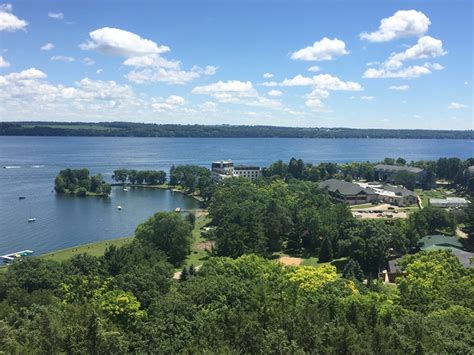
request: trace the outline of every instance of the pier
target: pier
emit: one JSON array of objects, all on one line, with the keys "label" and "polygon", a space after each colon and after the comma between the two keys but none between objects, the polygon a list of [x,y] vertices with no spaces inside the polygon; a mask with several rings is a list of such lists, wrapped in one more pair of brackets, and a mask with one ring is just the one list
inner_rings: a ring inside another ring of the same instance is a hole
[{"label": "pier", "polygon": [[31,250],[25,250],[17,252],[16,252],[9,254],[4,255],[0,257],[3,261],[5,263],[11,263],[22,258],[33,254],[33,251]]}]

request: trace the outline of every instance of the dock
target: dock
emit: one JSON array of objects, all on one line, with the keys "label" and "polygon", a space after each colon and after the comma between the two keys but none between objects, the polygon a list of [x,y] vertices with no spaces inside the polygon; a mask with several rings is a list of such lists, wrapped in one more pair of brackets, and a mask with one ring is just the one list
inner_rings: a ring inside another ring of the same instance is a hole
[{"label": "dock", "polygon": [[33,251],[31,250],[24,250],[22,251],[16,252],[4,255],[0,257],[2,259],[4,263],[11,263],[22,258],[33,254]]}]

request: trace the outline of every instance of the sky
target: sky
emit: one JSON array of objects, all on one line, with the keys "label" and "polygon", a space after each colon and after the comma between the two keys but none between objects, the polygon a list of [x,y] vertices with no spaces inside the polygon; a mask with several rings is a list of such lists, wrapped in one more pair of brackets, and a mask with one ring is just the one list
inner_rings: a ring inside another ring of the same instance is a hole
[{"label": "sky", "polygon": [[397,0],[267,1],[260,0],[230,1],[124,1],[86,0],[53,1],[31,0],[0,3],[0,121],[75,121],[86,122],[119,121],[157,123],[263,125],[317,127],[457,129],[473,129],[473,5],[471,0],[434,0],[412,1]]}]

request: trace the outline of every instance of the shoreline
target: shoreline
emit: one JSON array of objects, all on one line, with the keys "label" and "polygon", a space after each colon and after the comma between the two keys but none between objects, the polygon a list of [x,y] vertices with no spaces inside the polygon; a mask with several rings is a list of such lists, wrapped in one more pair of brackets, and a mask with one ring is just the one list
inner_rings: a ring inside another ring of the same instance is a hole
[{"label": "shoreline", "polygon": [[160,189],[169,190],[173,192],[177,192],[194,199],[201,203],[205,202],[199,194],[190,194],[176,186],[166,184],[156,185],[141,184],[121,183],[112,183],[111,186],[114,187],[118,187],[125,186],[129,187],[148,188],[156,188]]}]

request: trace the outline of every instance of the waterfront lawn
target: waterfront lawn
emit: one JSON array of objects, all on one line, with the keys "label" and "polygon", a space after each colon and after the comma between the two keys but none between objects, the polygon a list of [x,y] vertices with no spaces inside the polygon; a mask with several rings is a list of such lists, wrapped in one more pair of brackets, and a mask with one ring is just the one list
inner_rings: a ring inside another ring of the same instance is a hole
[{"label": "waterfront lawn", "polygon": [[60,250],[39,256],[42,259],[49,260],[62,261],[67,260],[71,258],[75,255],[85,253],[94,256],[102,256],[108,246],[114,245],[120,247],[132,241],[134,237],[132,236],[130,237],[120,238],[109,240],[102,241],[94,243],[81,245],[70,248]]}]

